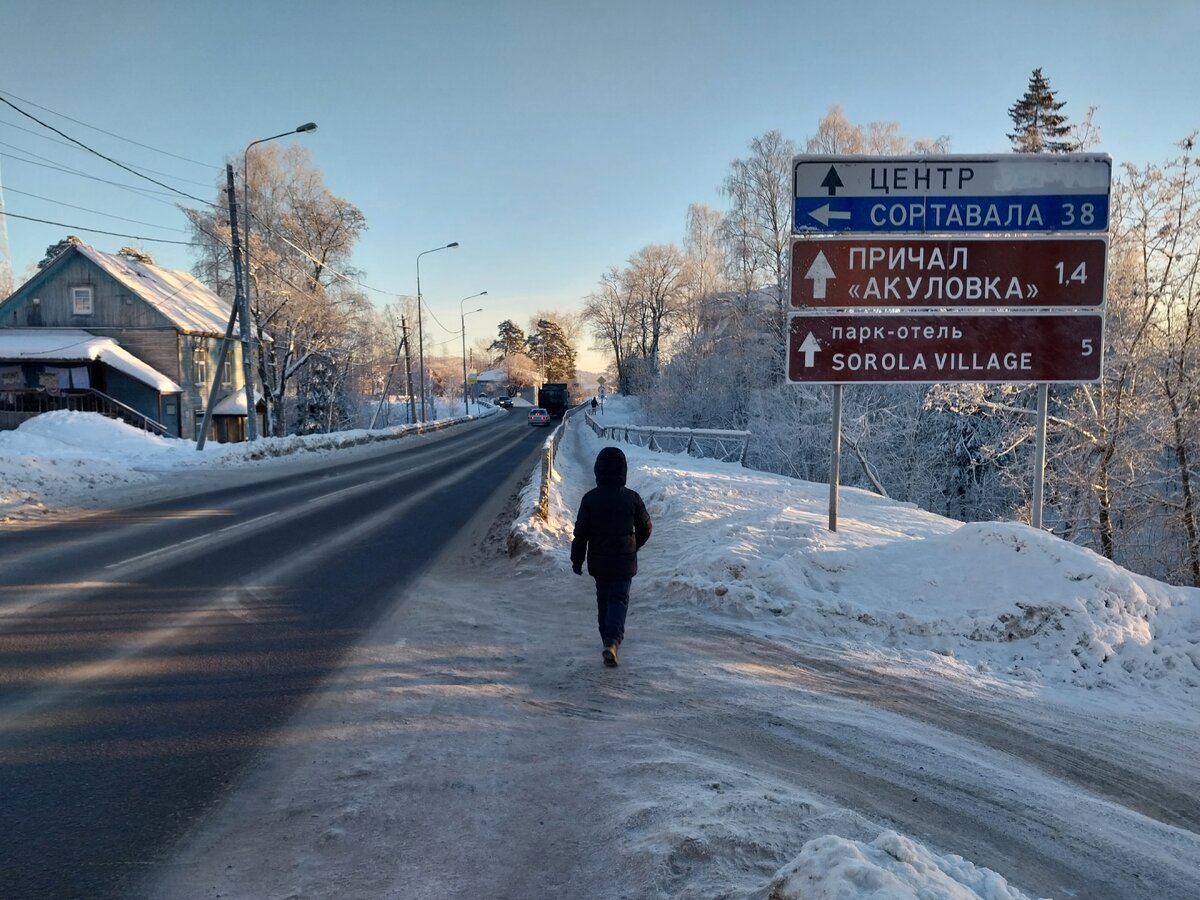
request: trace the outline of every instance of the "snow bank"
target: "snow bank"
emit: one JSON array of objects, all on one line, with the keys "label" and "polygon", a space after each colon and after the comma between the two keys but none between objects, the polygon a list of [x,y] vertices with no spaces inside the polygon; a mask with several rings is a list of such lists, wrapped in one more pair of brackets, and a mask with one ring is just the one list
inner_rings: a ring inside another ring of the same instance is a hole
[{"label": "snow bank", "polygon": [[[661,597],[743,619],[747,629],[776,639],[817,640],[852,653],[873,652],[969,677],[1002,678],[1034,686],[1071,685],[1089,690],[1131,688],[1137,694],[1152,686],[1158,702],[1166,692],[1183,704],[1193,703],[1200,684],[1200,590],[1173,586],[1132,573],[1088,550],[1022,524],[1005,522],[963,524],[856,489],[841,489],[838,532],[828,531],[828,487],[723,463],[620,444],[629,461],[629,486],[641,492],[655,524],[653,551],[642,555],[642,575],[656,579]],[[520,524],[526,541],[567,567],[567,543],[580,496],[594,484],[590,464],[603,443],[585,426],[576,439],[583,452],[559,451],[549,522]],[[619,415],[623,400],[610,400],[611,413]]]},{"label": "snow bank", "polygon": [[[1022,524],[1002,522],[963,524],[856,489],[841,489],[838,532],[828,531],[828,487],[712,461],[620,444],[629,461],[628,485],[642,495],[655,524],[651,543],[639,561],[638,595],[735,621],[737,629],[799,648],[817,644],[840,655],[938,680],[972,681],[1018,694],[1043,693],[1059,703],[1102,701],[1113,709],[1146,710],[1194,723],[1200,684],[1200,590],[1170,586],[1130,572],[1083,548]],[[889,830],[868,843],[832,833],[812,840],[770,883],[766,900],[1026,899],[999,875],[953,855],[941,855]],[[515,525],[525,545],[566,569],[573,516],[582,494],[594,484],[591,465],[603,443],[586,427],[578,427],[557,454],[548,522],[531,519]],[[622,398],[612,398],[607,411],[611,421],[625,421]]]},{"label": "snow bank", "polygon": [[889,830],[869,844],[828,835],[808,842],[797,859],[780,871],[770,885],[768,900],[934,900],[1029,900],[1027,895],[1009,886],[1003,877],[987,869],[977,867],[955,855],[940,856],[932,853],[917,843]]},{"label": "snow bank", "polygon": [[[341,449],[397,438],[466,421],[477,416],[445,418],[425,425],[404,425],[370,431],[363,429],[325,434],[260,439],[251,443],[222,444],[210,441],[198,452],[194,441],[159,437],[93,412],[54,411],[31,418],[14,431],[0,431],[0,523],[38,518],[64,508],[95,506],[98,497],[116,490],[160,484],[164,472],[189,470],[200,473],[207,469],[247,466],[275,458],[303,454],[328,454]],[[493,409],[483,411],[481,415],[496,414]]]}]

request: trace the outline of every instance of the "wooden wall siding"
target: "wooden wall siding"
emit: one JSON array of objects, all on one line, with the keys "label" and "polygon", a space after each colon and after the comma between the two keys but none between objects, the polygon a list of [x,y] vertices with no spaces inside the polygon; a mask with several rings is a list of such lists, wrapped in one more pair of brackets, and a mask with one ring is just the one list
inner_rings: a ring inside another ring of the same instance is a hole
[{"label": "wooden wall siding", "polygon": [[[117,370],[111,370],[107,373],[106,384],[107,388],[106,393],[150,418],[166,426],[169,435],[179,435],[178,405],[174,403],[172,395],[161,395],[153,388]],[[169,415],[167,406],[168,402],[176,407],[176,415]]]},{"label": "wooden wall siding", "polygon": [[[132,294],[118,282],[84,257],[76,255],[54,270],[53,277],[25,292],[11,311],[6,308],[5,324],[20,327],[71,327],[92,330],[100,328],[174,328],[173,323],[144,300]],[[75,315],[70,288],[88,285],[93,286],[93,312],[89,315]],[[41,301],[36,308],[31,302],[35,296]]]},{"label": "wooden wall siding", "polygon": [[190,371],[181,365],[180,343],[189,339],[178,334],[173,328],[133,329],[90,327],[88,331],[100,336],[113,338],[126,350],[182,386],[190,377]]},{"label": "wooden wall siding", "polygon": [[[184,389],[181,399],[181,422],[187,436],[193,419],[204,412],[214,379],[219,379],[220,375],[215,366],[220,350],[221,338],[193,336],[180,336],[179,350],[184,377],[178,382]],[[230,393],[244,389],[241,362],[242,355],[240,342],[232,341],[226,354],[232,365],[232,390],[222,389],[218,391],[217,403]],[[207,349],[208,369],[206,382],[202,384],[196,383],[193,362],[193,350],[198,345]]]}]

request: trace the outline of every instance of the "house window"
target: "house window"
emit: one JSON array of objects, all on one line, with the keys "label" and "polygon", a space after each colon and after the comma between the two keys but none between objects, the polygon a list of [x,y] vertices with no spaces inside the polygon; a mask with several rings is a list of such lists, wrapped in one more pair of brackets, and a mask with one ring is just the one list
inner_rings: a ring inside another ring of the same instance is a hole
[{"label": "house window", "polygon": [[221,387],[227,389],[233,388],[233,367],[232,360],[227,357],[222,365],[221,376]]},{"label": "house window", "polygon": [[207,377],[208,361],[207,348],[203,346],[198,346],[193,349],[192,359],[193,373],[193,380],[195,384],[202,386],[207,384],[208,376]]},{"label": "house window", "polygon": [[93,311],[93,290],[92,286],[71,287],[71,295],[74,315],[92,315]]}]

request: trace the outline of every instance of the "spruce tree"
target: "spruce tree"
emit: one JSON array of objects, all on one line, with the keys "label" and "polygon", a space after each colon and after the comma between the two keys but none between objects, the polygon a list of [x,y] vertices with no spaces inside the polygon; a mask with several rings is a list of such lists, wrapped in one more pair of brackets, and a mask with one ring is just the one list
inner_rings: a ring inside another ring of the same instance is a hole
[{"label": "spruce tree", "polygon": [[1068,139],[1071,129],[1066,116],[1059,112],[1065,104],[1057,99],[1040,67],[1033,71],[1025,94],[1007,111],[1014,124],[1014,131],[1008,134],[1014,150],[1020,152],[1062,153],[1075,150],[1075,143]]}]

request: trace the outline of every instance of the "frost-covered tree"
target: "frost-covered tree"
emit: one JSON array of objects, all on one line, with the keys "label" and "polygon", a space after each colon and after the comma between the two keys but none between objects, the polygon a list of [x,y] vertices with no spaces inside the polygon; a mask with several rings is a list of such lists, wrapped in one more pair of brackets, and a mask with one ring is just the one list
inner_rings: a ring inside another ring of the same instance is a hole
[{"label": "frost-covered tree", "polygon": [[[347,339],[353,337],[354,310],[366,302],[352,281],[351,253],[367,223],[359,208],[330,192],[304,146],[265,144],[251,149],[246,177],[251,202],[250,269],[246,279],[258,348],[258,373],[267,403],[268,434],[282,435],[287,430],[289,397],[293,392],[293,382],[315,355],[323,355],[339,369],[345,365]],[[186,209],[200,257],[193,271],[217,293],[232,298],[231,233],[223,178],[216,204],[209,210]]]},{"label": "frost-covered tree", "polygon": [[904,136],[901,132],[899,123],[892,121],[874,121],[863,125],[852,123],[847,119],[841,106],[835,103],[819,122],[816,132],[805,142],[806,153],[893,155],[909,153],[936,153],[945,152],[948,146],[948,138],[943,136],[935,139],[913,138]]},{"label": "frost-covered tree", "polygon": [[660,355],[684,299],[685,261],[682,251],[675,245],[654,244],[644,247],[631,257],[624,276],[635,304],[635,315],[632,325],[632,340],[634,351],[651,377],[658,373],[660,366]]},{"label": "frost-covered tree", "polygon": [[69,235],[55,244],[47,247],[45,255],[37,264],[38,269],[43,269],[60,254],[74,245],[82,245],[84,242],[77,236],[73,235]]},{"label": "frost-covered tree", "polygon": [[1013,123],[1013,130],[1007,134],[1015,151],[1030,153],[1055,153],[1068,152],[1076,149],[1076,144],[1071,138],[1072,128],[1067,119],[1060,111],[1065,105],[1065,101],[1058,101],[1040,67],[1033,70],[1025,94],[1009,108],[1008,114]]},{"label": "frost-covered tree", "polygon": [[724,216],[728,266],[731,282],[745,294],[760,290],[772,293],[776,299],[776,310],[769,323],[782,341],[785,331],[785,317],[783,305],[783,287],[786,282],[791,240],[791,223],[794,200],[791,170],[792,160],[797,150],[796,145],[775,129],[751,140],[747,157],[732,161],[721,191],[730,201]]},{"label": "frost-covered tree", "polygon": [[634,351],[632,337],[637,310],[630,281],[621,270],[614,266],[602,275],[596,289],[586,298],[582,316],[592,335],[595,349],[611,353],[618,391],[629,394],[631,383],[628,362]]}]

